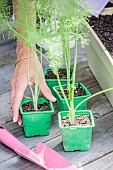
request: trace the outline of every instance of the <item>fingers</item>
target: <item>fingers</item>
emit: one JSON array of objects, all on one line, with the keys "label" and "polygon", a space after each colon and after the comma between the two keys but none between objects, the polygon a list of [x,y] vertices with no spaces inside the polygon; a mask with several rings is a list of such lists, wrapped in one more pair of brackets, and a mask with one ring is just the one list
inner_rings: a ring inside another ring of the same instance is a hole
[{"label": "fingers", "polygon": [[38,71],[39,75],[38,76],[38,83],[40,84],[38,84],[42,93],[45,97],[46,98],[51,101],[54,102],[56,102],[56,99],[52,94],[49,88],[46,83],[43,71],[42,66],[40,64],[39,60],[37,61],[38,67]]},{"label": "fingers", "polygon": [[22,118],[21,114],[19,114],[18,123],[20,125],[22,125]]},{"label": "fingers", "polygon": [[46,98],[51,101],[54,102],[56,102],[56,99],[52,94],[49,88],[46,83],[47,82],[43,82],[41,86],[40,85],[40,89],[42,93],[45,97]]},{"label": "fingers", "polygon": [[25,90],[27,86],[27,80],[25,79],[23,80],[19,79],[21,80],[17,80],[15,87],[15,92],[14,90],[13,94],[14,92],[12,102],[13,117],[13,119],[14,123],[15,122],[19,121],[19,125],[21,122],[22,124],[21,117],[19,117],[19,107],[24,95]]}]

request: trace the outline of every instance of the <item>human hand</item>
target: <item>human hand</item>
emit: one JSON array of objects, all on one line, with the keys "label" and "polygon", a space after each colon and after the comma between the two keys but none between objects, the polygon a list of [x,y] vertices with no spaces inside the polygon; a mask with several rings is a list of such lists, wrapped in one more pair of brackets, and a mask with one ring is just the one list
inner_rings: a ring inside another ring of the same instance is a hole
[{"label": "human hand", "polygon": [[[15,70],[10,82],[11,86],[11,96],[10,100],[13,113],[13,121],[16,122],[18,121],[18,124],[21,125],[22,123],[22,119],[20,114],[19,113],[19,107],[24,95],[24,93],[27,87],[28,83],[28,59],[23,56],[25,56],[24,53],[22,53],[23,55],[19,58],[24,58],[18,62],[16,66]],[[43,71],[41,73],[41,65],[39,61],[40,60],[37,60],[38,74],[38,81],[39,83],[41,78],[41,83],[39,85],[40,89],[42,93],[47,99],[52,101],[53,102],[57,101],[56,100],[54,96],[52,94],[50,90],[46,84],[44,76]],[[30,85],[35,84],[35,79],[34,64],[34,60],[32,56],[30,56],[30,71],[29,75]]]}]

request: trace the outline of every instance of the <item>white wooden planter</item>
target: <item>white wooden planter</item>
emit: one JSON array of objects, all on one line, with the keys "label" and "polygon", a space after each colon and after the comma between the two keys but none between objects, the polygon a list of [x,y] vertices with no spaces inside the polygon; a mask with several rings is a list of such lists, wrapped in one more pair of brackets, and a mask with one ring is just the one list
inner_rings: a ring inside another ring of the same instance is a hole
[{"label": "white wooden planter", "polygon": [[[88,59],[88,63],[91,70],[96,78],[102,89],[107,89],[105,88],[113,87],[113,60],[111,56],[99,38],[92,28],[88,25],[90,32],[90,42],[89,46],[86,47],[86,52]],[[107,92],[106,95],[108,99],[112,105],[113,107],[113,91],[109,91],[111,92]],[[101,14],[103,15],[108,14],[113,14],[113,8],[105,8],[102,12]]]}]

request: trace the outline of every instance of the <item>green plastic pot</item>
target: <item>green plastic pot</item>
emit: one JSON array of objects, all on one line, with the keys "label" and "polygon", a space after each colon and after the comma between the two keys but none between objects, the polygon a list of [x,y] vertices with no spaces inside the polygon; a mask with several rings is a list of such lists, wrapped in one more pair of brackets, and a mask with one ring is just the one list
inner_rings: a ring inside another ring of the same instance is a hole
[{"label": "green plastic pot", "polygon": [[[61,97],[58,91],[60,88],[59,86],[54,86],[56,87],[53,87],[54,92],[55,90],[57,101],[58,111],[64,111],[68,110],[67,104],[66,103],[64,99],[64,98]],[[75,83],[76,88],[78,85],[79,84],[82,88],[83,89],[85,90],[86,94],[87,95],[81,96],[74,97],[74,107],[75,107],[81,102],[85,99],[89,97],[90,95],[91,97],[91,94],[87,88],[81,83]],[[87,108],[87,101],[82,104],[80,106],[77,110],[86,110]],[[66,84],[64,85],[62,85],[62,87],[66,87],[68,85]],[[67,99],[68,101],[69,103],[69,99]]]},{"label": "green plastic pot", "polygon": [[31,101],[33,101],[33,99],[31,98],[27,98],[23,99],[20,105],[20,112],[22,115],[23,126],[25,134],[26,137],[30,137],[32,136],[39,135],[44,136],[49,135],[51,123],[51,118],[52,114],[54,111],[53,105],[52,102],[47,100],[48,99],[43,98],[39,98],[38,100],[38,104],[43,104],[45,102],[49,104],[50,104],[50,110],[48,111],[41,111],[37,112],[39,111],[27,112],[23,112],[22,105],[27,103]]},{"label": "green plastic pot", "polygon": [[[53,95],[56,97],[56,94],[53,89],[54,86],[58,86],[59,84],[58,85],[58,80],[56,79],[46,79],[46,83],[50,89]],[[46,74],[50,71],[52,71],[52,69],[50,68],[45,68],[44,72],[44,76],[46,76]],[[67,84],[67,79],[60,79],[62,85]],[[72,81],[72,77],[71,75],[70,83]],[[66,70],[66,68],[61,68],[64,70]],[[72,69],[72,73],[73,75],[73,67]]]},{"label": "green plastic pot", "polygon": [[89,115],[91,123],[91,125],[87,126],[75,126],[63,127],[61,124],[61,119],[65,119],[67,117],[68,113],[67,111],[63,111],[58,113],[59,125],[60,129],[61,129],[63,145],[65,151],[76,151],[74,150],[86,151],[90,149],[92,137],[92,129],[95,125],[94,123],[94,119],[92,114],[90,110],[78,110],[77,112],[76,110],[75,116],[88,115]]}]

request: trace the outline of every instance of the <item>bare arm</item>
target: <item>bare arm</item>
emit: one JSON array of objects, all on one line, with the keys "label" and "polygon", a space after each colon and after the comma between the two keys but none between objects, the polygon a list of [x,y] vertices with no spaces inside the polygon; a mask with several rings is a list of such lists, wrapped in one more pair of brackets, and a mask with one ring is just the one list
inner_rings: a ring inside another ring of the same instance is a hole
[{"label": "bare arm", "polygon": [[[17,61],[18,61],[12,77],[11,80],[11,100],[10,98],[13,114],[13,121],[16,122],[18,121],[19,126],[22,122],[21,115],[19,115],[19,107],[24,95],[25,89],[27,88],[28,82],[32,84],[36,83],[35,82],[34,64],[33,55],[33,51],[32,47],[28,47],[25,43],[25,41],[21,39],[17,39],[17,47],[16,51],[17,57]],[[45,97],[53,102],[57,101],[56,100],[52,95],[50,90],[46,84],[45,80],[44,75],[40,73],[41,67],[39,60],[37,60],[38,72],[39,75],[38,76],[39,80],[40,78],[42,79],[42,83],[40,85],[40,89],[43,94]],[[19,10],[18,0],[13,0],[14,8],[14,15],[16,20],[20,20],[21,19],[18,12]],[[32,15],[32,19],[30,18],[29,20],[29,24],[32,25],[32,29],[34,25],[34,29],[35,28],[36,16],[37,15],[33,13]],[[20,26],[20,27],[17,27],[17,31],[25,38],[28,36],[21,27],[21,24]],[[30,67],[29,65],[30,70],[29,77],[29,81],[28,78],[28,55],[30,58]],[[32,9],[34,6],[32,2],[28,3]],[[23,20],[21,22],[23,21],[23,24],[25,24],[25,20],[23,17]],[[30,17],[29,14],[28,13],[28,17]]]}]

